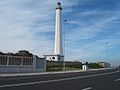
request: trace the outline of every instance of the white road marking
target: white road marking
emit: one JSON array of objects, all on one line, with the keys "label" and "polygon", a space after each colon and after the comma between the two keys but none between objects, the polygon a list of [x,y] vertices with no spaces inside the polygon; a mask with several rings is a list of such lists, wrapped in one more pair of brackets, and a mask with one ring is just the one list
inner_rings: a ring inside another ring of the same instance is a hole
[{"label": "white road marking", "polygon": [[119,81],[120,81],[120,78],[115,80],[116,82]]},{"label": "white road marking", "polygon": [[73,80],[78,79],[84,78],[88,78],[97,76],[106,75],[117,73],[118,72],[111,72],[107,73],[104,73],[92,75],[89,75],[78,77],[67,78],[61,79],[49,80],[45,81],[33,82],[21,83],[15,84],[5,85],[1,85],[0,88],[5,87],[9,87],[22,86],[30,85],[37,84],[49,83],[61,81]]},{"label": "white road marking", "polygon": [[91,87],[87,87],[89,88],[80,89],[83,90],[89,90],[93,88]]}]

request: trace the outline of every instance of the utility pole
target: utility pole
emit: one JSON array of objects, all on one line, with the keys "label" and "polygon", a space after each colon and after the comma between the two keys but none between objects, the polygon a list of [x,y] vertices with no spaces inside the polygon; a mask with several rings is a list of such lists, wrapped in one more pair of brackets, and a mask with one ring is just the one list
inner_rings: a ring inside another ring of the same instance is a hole
[{"label": "utility pole", "polygon": [[65,27],[67,20],[68,19],[64,19],[64,54],[63,67],[63,71],[65,72],[66,71],[65,64],[65,33],[66,35],[65,31]]},{"label": "utility pole", "polygon": [[109,42],[105,42],[105,59],[108,60],[108,46]]}]

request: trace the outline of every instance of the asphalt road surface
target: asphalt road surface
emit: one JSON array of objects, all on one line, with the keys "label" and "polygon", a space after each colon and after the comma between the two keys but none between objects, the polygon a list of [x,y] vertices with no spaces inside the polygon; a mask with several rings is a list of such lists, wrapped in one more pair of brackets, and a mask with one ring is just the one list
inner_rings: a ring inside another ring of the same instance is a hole
[{"label": "asphalt road surface", "polygon": [[114,69],[105,70],[95,71],[81,72],[69,73],[53,74],[47,75],[28,76],[10,77],[0,77],[0,90],[120,90],[120,73],[119,68]]}]

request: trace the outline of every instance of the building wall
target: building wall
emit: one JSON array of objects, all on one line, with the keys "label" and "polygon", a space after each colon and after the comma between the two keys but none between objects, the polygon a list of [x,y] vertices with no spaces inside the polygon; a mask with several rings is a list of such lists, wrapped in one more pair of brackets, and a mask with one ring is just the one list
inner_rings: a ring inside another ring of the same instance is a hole
[{"label": "building wall", "polygon": [[53,61],[57,61],[58,59],[58,57],[56,56],[51,55],[53,56],[46,56],[46,60]]},{"label": "building wall", "polygon": [[45,58],[38,58],[37,56],[36,61],[36,66],[35,64],[36,68],[35,70],[38,72],[38,71],[43,72],[41,71],[46,71],[46,62]]},{"label": "building wall", "polygon": [[64,56],[58,55],[45,55],[45,59],[51,61],[63,61],[64,60]]},{"label": "building wall", "polygon": [[0,73],[9,73],[22,72],[33,72],[33,67],[31,66],[0,66]]},{"label": "building wall", "polygon": [[104,62],[99,62],[98,64],[104,68],[110,68],[110,63]]}]

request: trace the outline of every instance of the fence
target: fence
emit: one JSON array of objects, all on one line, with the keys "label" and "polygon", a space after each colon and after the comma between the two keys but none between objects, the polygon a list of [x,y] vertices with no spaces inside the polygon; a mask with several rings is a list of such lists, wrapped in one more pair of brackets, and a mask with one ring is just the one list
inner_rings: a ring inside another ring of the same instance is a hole
[{"label": "fence", "polygon": [[44,68],[46,68],[45,64],[46,66],[45,62],[46,63],[44,58],[40,58],[35,56],[31,57],[19,56],[14,56],[4,55],[0,55],[0,73],[2,73],[6,72],[4,73],[9,72],[30,72],[41,71],[45,71],[46,69]]}]

